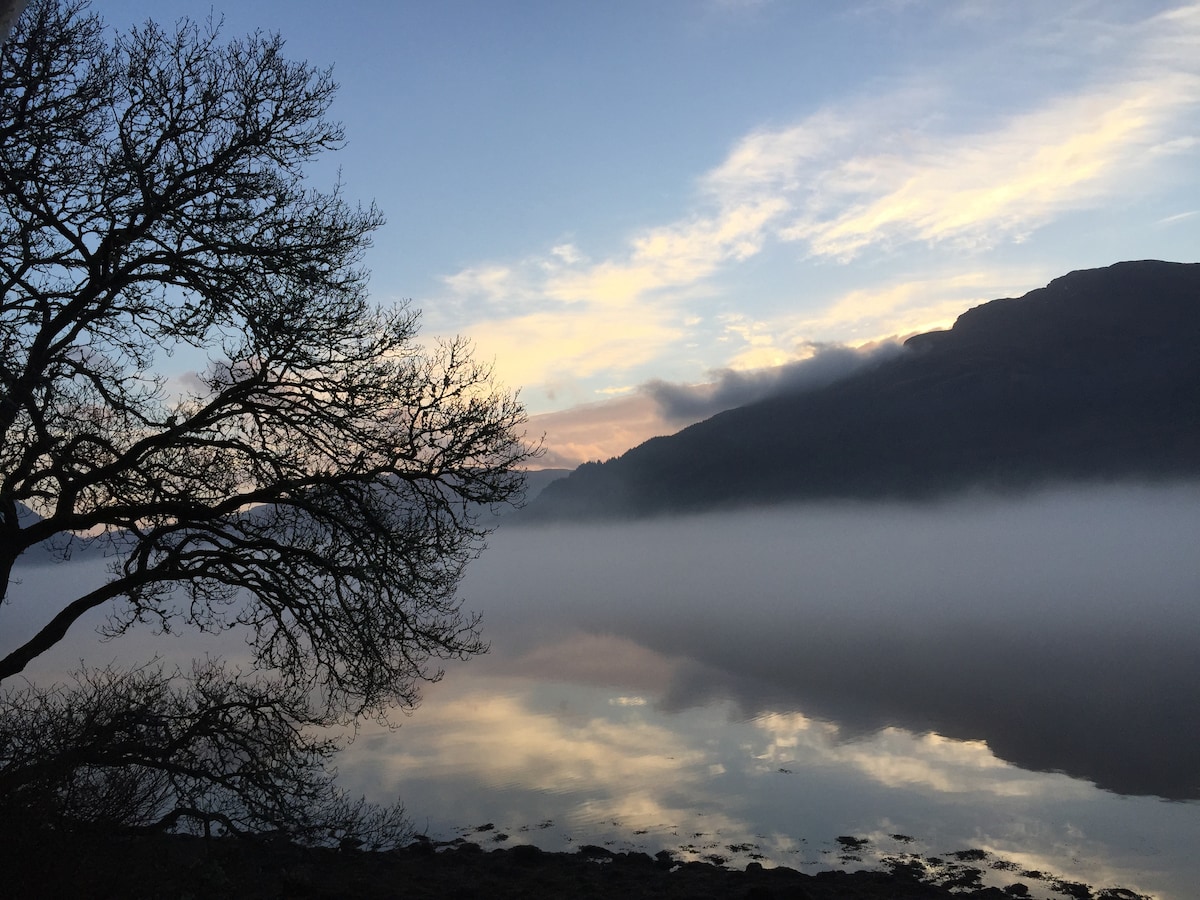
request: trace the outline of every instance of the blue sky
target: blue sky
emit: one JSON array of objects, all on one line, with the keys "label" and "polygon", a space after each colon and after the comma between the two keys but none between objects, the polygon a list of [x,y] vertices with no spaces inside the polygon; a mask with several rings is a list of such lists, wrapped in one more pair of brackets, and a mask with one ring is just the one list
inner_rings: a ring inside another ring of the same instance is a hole
[{"label": "blue sky", "polygon": [[[346,2],[340,5],[294,0],[220,5],[230,37],[257,28],[283,33],[291,56],[333,67],[341,88],[333,114],[345,124],[350,144],[312,173],[319,186],[340,166],[348,197],[376,201],[388,218],[368,259],[376,301],[410,299],[422,310],[425,336],[467,334],[504,384],[520,390],[553,466],[615,455],[646,438],[688,424],[657,403],[648,385],[700,386],[733,379],[765,385],[830,343],[854,347],[951,323],[958,313],[985,300],[1024,293],[1067,271],[1138,258],[1196,261],[1200,225],[1200,3],[869,0],[834,3],[773,0],[610,0],[606,2]],[[95,7],[112,26],[208,15],[209,6],[193,0],[97,0]]]}]

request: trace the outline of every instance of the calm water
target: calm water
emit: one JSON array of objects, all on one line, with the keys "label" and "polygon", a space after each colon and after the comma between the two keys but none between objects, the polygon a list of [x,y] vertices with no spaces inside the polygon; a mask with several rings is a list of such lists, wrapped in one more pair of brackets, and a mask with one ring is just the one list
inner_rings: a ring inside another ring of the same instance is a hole
[{"label": "calm water", "polygon": [[[463,585],[467,605],[484,613],[489,655],[451,668],[397,732],[366,729],[341,763],[343,782],[379,800],[402,796],[418,826],[437,838],[467,837],[489,847],[530,841],[551,849],[587,843],[726,859],[733,866],[755,859],[811,870],[860,866],[835,840],[840,834],[867,838],[862,865],[887,852],[941,855],[976,848],[1022,869],[1177,898],[1193,897],[1200,876],[1200,580],[1200,487],[1050,493],[1010,503],[984,499],[927,507],[831,506],[662,522],[545,529],[502,527]],[[997,884],[1040,884],[1012,870],[989,869]],[[49,668],[80,656],[68,647]],[[26,578],[25,591],[38,593],[38,578]]]}]

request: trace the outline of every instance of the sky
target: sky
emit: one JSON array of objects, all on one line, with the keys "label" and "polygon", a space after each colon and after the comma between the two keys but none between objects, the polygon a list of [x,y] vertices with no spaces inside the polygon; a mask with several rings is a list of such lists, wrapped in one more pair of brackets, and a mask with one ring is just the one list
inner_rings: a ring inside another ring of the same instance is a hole
[{"label": "sky", "polygon": [[113,28],[216,14],[230,38],[257,29],[282,33],[290,56],[332,68],[341,87],[331,115],[346,126],[347,146],[312,169],[314,187],[330,186],[340,168],[347,198],[377,203],[387,218],[368,257],[373,298],[384,305],[408,300],[422,311],[423,338],[467,336],[504,386],[521,392],[533,436],[545,435],[545,467],[616,456],[640,442],[803,378],[825,379],[859,356],[885,352],[895,338],[952,324],[958,314],[989,299],[1020,295],[1072,270],[1143,258],[1196,262],[1200,217],[1200,3],[1090,0],[845,0],[657,0],[470,2],[260,0],[252,4],[197,0],[96,0],[94,7]]}]

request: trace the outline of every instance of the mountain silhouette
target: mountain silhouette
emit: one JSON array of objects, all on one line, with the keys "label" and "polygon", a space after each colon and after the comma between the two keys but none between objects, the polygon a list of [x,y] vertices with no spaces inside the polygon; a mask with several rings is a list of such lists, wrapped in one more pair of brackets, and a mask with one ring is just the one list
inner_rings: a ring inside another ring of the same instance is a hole
[{"label": "mountain silhouette", "polygon": [[810,499],[923,499],[971,488],[994,490],[1025,489],[1049,482],[1200,476],[1200,264],[1138,261],[1070,273],[1019,298],[994,300],[964,312],[951,329],[912,336],[899,354],[820,389],[781,394],[718,414],[668,437],[655,438],[606,463],[588,463],[551,485],[517,518],[527,520],[640,516]]}]

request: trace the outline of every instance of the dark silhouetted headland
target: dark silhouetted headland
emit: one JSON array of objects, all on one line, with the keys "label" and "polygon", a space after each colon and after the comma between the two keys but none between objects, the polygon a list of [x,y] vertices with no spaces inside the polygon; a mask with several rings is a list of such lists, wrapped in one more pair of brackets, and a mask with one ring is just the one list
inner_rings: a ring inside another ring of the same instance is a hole
[{"label": "dark silhouetted headland", "polygon": [[950,330],[917,335],[906,342],[903,352],[818,389],[781,394],[713,416],[674,435],[651,440],[606,463],[588,463],[548,487],[518,518],[526,520],[650,515],[812,499],[924,499],[966,489],[1018,490],[1058,481],[1100,481],[1200,477],[1200,264],[1139,261],[1071,273],[1019,298],[994,300],[963,313]]}]

